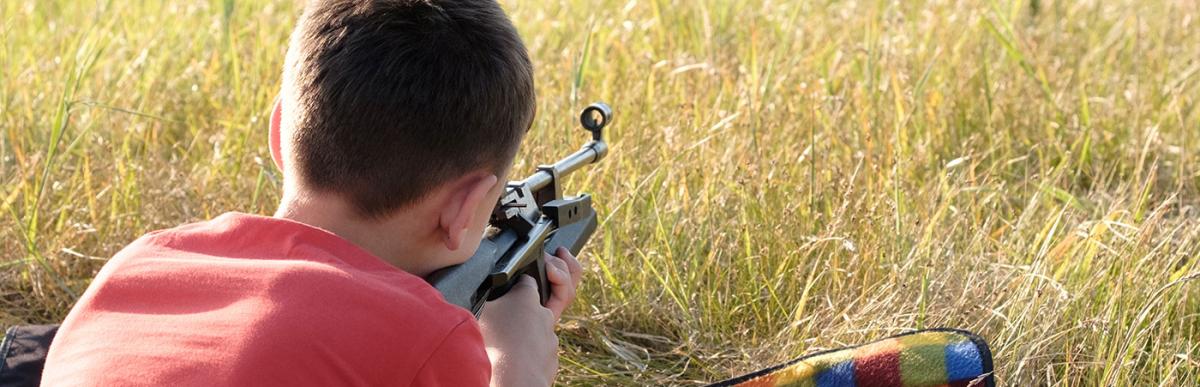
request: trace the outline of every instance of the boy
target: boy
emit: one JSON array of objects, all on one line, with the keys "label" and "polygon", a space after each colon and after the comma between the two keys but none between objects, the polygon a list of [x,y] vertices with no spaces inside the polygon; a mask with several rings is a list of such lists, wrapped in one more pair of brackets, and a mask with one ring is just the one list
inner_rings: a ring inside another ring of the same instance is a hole
[{"label": "boy", "polygon": [[273,218],[228,212],[212,220],[147,234],[110,259],[68,316],[51,347],[43,377],[43,385],[247,385],[545,386],[551,384],[558,367],[554,323],[573,298],[581,271],[576,259],[564,250],[547,259],[553,297],[544,307],[538,301],[536,285],[528,278],[486,308],[478,322],[466,311],[448,304],[420,277],[466,260],[477,248],[491,209],[501,192],[517,149],[535,114],[532,68],[521,39],[495,0],[313,0],[306,8],[290,40],[280,98],[272,115],[270,141],[273,158],[284,174],[283,200]]}]

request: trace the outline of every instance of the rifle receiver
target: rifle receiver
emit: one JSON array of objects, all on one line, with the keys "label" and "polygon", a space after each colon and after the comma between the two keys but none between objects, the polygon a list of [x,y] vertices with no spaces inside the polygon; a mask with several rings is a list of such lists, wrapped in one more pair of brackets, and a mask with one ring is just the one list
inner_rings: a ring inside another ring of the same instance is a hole
[{"label": "rifle receiver", "polygon": [[580,123],[593,137],[581,149],[550,165],[540,165],[534,173],[523,180],[509,182],[493,211],[490,223],[497,231],[485,237],[476,253],[462,264],[442,269],[430,275],[427,280],[440,291],[448,302],[462,307],[478,315],[485,302],[505,294],[522,275],[529,274],[537,280],[541,302],[545,303],[551,294],[546,274],[544,255],[554,253],[558,247],[565,247],[573,254],[578,254],[598,226],[597,216],[590,195],[564,196],[562,190],[562,177],[585,166],[600,161],[608,153],[608,146],[604,139],[603,130],[611,121],[613,112],[607,104],[596,102],[583,109],[580,114]]}]

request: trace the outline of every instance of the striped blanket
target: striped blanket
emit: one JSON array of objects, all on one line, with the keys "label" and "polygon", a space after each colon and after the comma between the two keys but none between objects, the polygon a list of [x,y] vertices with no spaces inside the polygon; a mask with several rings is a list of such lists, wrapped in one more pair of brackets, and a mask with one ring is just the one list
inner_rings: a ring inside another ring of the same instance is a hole
[{"label": "striped blanket", "polygon": [[711,387],[918,387],[963,386],[994,387],[991,353],[984,339],[969,332],[951,329],[931,329],[902,334],[860,346],[844,348],[808,355],[777,366],[708,386]]}]

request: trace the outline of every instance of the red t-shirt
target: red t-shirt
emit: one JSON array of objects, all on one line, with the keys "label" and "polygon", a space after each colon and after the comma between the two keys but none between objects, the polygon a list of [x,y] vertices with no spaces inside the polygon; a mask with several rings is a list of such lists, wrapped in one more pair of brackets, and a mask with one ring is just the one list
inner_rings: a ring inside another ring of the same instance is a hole
[{"label": "red t-shirt", "polygon": [[207,221],[150,233],[122,250],[106,264],[65,320],[50,349],[43,377],[44,386],[101,385],[209,386],[479,386],[489,383],[490,366],[476,321],[467,311],[449,304],[425,281],[398,269],[332,233],[290,220],[232,213]]}]

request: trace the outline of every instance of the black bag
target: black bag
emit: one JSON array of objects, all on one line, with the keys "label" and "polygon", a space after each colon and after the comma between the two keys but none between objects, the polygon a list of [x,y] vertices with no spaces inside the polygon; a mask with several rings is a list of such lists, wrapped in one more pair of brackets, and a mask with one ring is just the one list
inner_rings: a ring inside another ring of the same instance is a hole
[{"label": "black bag", "polygon": [[15,326],[7,330],[0,346],[0,387],[35,387],[40,384],[43,368],[50,345],[58,329],[58,325],[28,325],[26,326]]}]

